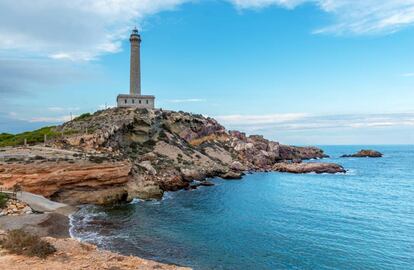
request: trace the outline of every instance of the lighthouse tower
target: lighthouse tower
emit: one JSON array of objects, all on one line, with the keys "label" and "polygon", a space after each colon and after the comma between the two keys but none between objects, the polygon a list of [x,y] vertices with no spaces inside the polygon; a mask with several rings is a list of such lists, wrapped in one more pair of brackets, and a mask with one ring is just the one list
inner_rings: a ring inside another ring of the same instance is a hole
[{"label": "lighthouse tower", "polygon": [[130,54],[130,94],[133,95],[141,95],[141,78],[140,55],[140,51],[141,37],[139,34],[137,29],[135,28],[130,36],[131,51]]},{"label": "lighthouse tower", "polygon": [[124,107],[147,108],[154,108],[155,104],[155,97],[148,95],[141,95],[141,74],[140,55],[141,37],[136,27],[132,32],[130,36],[130,43],[131,47],[130,56],[130,91],[129,95],[123,94],[118,95],[117,99],[117,103],[118,107]]}]

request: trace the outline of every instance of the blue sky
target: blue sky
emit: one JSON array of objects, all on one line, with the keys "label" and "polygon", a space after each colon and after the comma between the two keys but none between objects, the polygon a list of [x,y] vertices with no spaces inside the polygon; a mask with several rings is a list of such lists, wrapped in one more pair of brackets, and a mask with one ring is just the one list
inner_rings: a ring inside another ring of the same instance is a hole
[{"label": "blue sky", "polygon": [[114,105],[117,94],[129,92],[129,32],[135,24],[140,28],[142,37],[142,71],[143,93],[157,95],[157,107],[194,112],[214,117],[228,128],[243,130],[250,134],[257,133],[284,143],[297,144],[414,144],[414,1],[408,0],[379,1],[325,0],[205,0],[201,1],[171,0],[92,0],[87,2],[75,0],[69,2],[46,0],[16,2],[11,0],[5,0],[0,3],[0,132],[19,132],[64,121],[75,115]]}]

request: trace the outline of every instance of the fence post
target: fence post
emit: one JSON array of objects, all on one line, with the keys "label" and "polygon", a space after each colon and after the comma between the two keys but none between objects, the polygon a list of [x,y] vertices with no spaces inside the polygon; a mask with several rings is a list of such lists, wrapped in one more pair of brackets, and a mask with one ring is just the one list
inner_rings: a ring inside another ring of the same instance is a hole
[{"label": "fence post", "polygon": [[46,146],[47,140],[47,134],[44,134],[44,146]]},{"label": "fence post", "polygon": [[24,138],[24,147],[27,147],[27,140],[28,139]]}]

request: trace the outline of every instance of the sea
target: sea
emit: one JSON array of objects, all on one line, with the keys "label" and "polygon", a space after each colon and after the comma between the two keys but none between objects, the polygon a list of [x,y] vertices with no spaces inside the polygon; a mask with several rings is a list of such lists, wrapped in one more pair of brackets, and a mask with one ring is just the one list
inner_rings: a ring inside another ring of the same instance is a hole
[{"label": "sea", "polygon": [[[189,191],[168,192],[161,201],[139,201],[107,207],[85,206],[71,217],[71,235],[76,238],[125,255],[133,255],[166,263],[201,269],[355,269],[414,269],[414,146],[382,146],[320,146],[329,156],[322,162],[333,162],[343,165],[347,169],[347,174],[293,174],[273,172],[248,174],[241,180],[211,179],[216,185]],[[381,158],[339,158],[343,154],[350,154],[366,148],[378,150],[385,155]]]}]

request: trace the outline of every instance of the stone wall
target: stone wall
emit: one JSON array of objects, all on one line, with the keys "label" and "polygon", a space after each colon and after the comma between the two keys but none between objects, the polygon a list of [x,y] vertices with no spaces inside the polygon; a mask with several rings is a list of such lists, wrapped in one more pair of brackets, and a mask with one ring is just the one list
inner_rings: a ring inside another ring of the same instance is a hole
[{"label": "stone wall", "polygon": [[155,98],[152,96],[141,96],[123,95],[119,95],[117,99],[117,106],[120,107],[127,107],[144,108],[148,108],[153,109],[155,106]]}]

